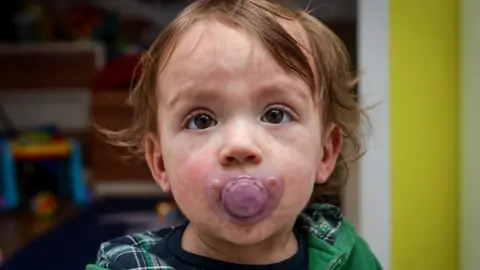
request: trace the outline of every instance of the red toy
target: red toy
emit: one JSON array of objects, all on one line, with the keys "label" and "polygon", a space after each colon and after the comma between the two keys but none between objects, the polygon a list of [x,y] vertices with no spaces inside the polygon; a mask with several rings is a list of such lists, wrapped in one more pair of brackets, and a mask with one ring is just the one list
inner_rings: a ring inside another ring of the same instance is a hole
[{"label": "red toy", "polygon": [[46,192],[42,192],[33,197],[31,201],[31,206],[34,213],[38,218],[45,219],[49,219],[53,217],[56,212],[58,208],[58,203],[56,198],[53,194]]},{"label": "red toy", "polygon": [[99,91],[107,89],[122,89],[126,87],[129,88],[132,82],[136,80],[140,74],[138,66],[141,56],[140,54],[133,54],[131,55],[126,55],[120,56],[111,61],[105,65],[101,71],[97,74],[93,80],[92,87],[93,91]]}]

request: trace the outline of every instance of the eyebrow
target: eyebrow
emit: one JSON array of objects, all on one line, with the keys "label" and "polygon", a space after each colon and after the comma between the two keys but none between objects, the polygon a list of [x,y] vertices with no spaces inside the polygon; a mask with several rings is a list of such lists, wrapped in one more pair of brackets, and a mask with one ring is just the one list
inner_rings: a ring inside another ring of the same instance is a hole
[{"label": "eyebrow", "polygon": [[169,100],[167,104],[167,108],[171,109],[174,108],[177,103],[182,100],[186,99],[195,100],[199,99],[204,100],[208,98],[213,98],[216,96],[216,92],[212,89],[204,88],[206,89],[201,89],[194,87],[186,87],[182,88]]},{"label": "eyebrow", "polygon": [[295,83],[291,82],[287,82],[289,83],[280,83],[269,85],[262,87],[259,88],[258,94],[255,95],[256,98],[264,98],[269,96],[288,95],[292,95],[297,97],[302,100],[309,100],[309,96],[308,91],[304,90]]},{"label": "eyebrow", "polygon": [[[259,98],[257,99],[265,98],[271,96],[278,96],[293,95],[302,100],[307,101],[309,100],[309,92],[304,90],[293,82],[289,82],[287,83],[273,83],[263,86],[259,87],[257,93],[254,94],[254,98]],[[195,86],[191,87],[189,86],[180,89],[167,103],[167,107],[171,109],[180,101],[184,99],[196,100],[199,99],[204,100],[209,99],[213,99],[218,98],[218,92],[214,89],[210,89],[206,88],[202,89],[196,88]]]}]

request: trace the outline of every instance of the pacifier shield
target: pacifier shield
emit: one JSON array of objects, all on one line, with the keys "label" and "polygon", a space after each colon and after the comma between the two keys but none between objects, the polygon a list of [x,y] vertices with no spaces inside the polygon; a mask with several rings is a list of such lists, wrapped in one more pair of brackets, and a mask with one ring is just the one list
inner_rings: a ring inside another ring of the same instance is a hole
[{"label": "pacifier shield", "polygon": [[266,217],[277,207],[283,194],[283,182],[280,178],[272,176],[263,177],[248,175],[235,175],[227,173],[219,173],[206,180],[205,187],[205,195],[212,209],[221,217],[232,222],[241,223],[252,223],[257,222]]}]

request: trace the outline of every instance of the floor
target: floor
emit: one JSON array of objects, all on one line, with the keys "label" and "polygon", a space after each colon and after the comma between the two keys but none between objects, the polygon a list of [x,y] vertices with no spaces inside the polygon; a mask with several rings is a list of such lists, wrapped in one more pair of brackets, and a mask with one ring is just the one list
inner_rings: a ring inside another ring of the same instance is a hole
[{"label": "floor", "polygon": [[78,209],[69,201],[63,201],[61,204],[62,206],[56,216],[52,219],[44,220],[35,217],[31,211],[26,206],[14,212],[10,213],[0,212],[0,248],[3,258],[10,257],[15,252],[19,250],[37,237],[53,228],[60,222],[70,217],[74,216]]},{"label": "floor", "polygon": [[29,211],[22,210],[6,215],[0,215],[0,245],[6,256],[1,268],[3,270],[37,269],[41,265],[42,269],[57,270],[84,270],[86,264],[94,262],[100,244],[122,235],[151,230],[155,230],[170,225],[173,220],[163,219],[157,214],[156,207],[159,202],[165,202],[166,198],[158,197],[143,197],[137,198],[107,198],[97,199],[89,205],[79,208],[67,203],[60,203],[63,207],[55,219],[48,221],[37,220]]}]

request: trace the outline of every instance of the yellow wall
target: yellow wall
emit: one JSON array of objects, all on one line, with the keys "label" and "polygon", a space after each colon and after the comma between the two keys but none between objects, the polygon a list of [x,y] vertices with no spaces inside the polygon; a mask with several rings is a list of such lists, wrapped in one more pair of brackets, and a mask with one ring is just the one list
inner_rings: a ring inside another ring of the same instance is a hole
[{"label": "yellow wall", "polygon": [[394,270],[423,270],[427,269],[444,270],[458,270],[457,224],[458,156],[458,131],[457,34],[457,0],[426,0],[420,1],[390,0],[390,48],[391,118],[392,194],[392,266]]}]

